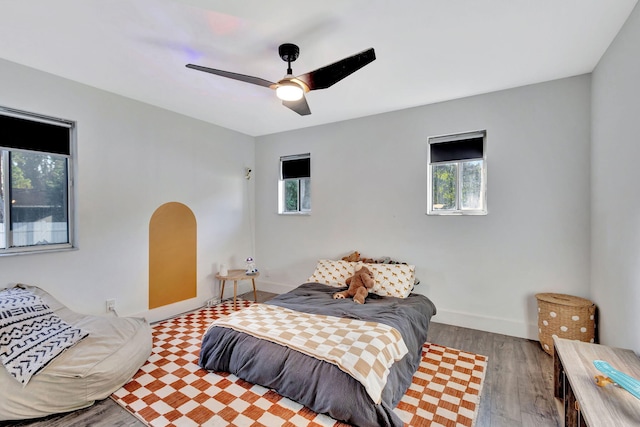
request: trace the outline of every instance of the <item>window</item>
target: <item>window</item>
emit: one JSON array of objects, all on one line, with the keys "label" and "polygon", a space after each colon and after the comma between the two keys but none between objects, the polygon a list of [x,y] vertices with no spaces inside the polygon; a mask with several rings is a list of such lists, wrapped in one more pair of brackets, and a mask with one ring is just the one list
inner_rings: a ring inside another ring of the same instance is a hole
[{"label": "window", "polygon": [[310,153],[290,156],[284,156],[280,158],[279,203],[279,214],[309,214],[311,211],[310,178]]},{"label": "window", "polygon": [[483,215],[487,213],[486,202],[486,164],[485,151],[486,131],[478,131],[459,134],[433,137],[428,139],[428,215]]},{"label": "window", "polygon": [[72,152],[76,125],[72,122],[0,107],[0,255],[4,255],[73,248],[72,173]]}]

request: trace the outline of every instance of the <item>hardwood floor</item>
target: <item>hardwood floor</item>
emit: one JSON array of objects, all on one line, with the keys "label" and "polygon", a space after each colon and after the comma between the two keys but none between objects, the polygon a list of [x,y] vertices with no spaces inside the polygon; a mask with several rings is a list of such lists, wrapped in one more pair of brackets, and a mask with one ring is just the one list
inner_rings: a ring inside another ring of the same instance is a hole
[{"label": "hardwood floor", "polygon": [[542,350],[538,341],[529,340],[454,326],[441,324],[433,322],[430,327],[428,338],[430,342],[488,356],[488,364],[476,427],[507,427],[522,426],[551,427],[562,426],[553,395],[553,358]]},{"label": "hardwood floor", "polygon": [[[476,427],[514,427],[518,426],[553,427],[562,425],[558,415],[553,394],[553,359],[542,350],[538,342],[519,338],[437,323],[431,323],[428,338],[430,342],[488,356],[489,359]],[[86,409],[66,414],[55,415],[41,419],[16,422],[0,422],[0,427],[18,426],[25,427],[145,427],[143,423],[123,409],[111,399],[107,398]],[[275,295],[258,290],[258,301],[266,301]],[[244,295],[245,299],[254,300],[251,292]]]}]

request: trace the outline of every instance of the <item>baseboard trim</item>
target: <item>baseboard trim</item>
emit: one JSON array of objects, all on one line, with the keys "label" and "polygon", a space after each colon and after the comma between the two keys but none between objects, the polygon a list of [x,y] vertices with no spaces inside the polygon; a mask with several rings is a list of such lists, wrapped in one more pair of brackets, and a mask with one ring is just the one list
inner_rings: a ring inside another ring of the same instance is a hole
[{"label": "baseboard trim", "polygon": [[524,323],[516,320],[489,316],[485,316],[451,310],[439,309],[437,313],[432,320],[436,322],[473,329],[506,335],[528,339],[538,340],[538,335],[537,326]]},{"label": "baseboard trim", "polygon": [[206,300],[204,302],[197,298],[191,299],[144,311],[136,314],[129,315],[126,317],[141,317],[145,319],[150,323],[154,323],[160,321],[175,317],[180,314],[196,310],[206,305]]},{"label": "baseboard trim", "polygon": [[[506,335],[528,339],[538,340],[538,330],[537,325],[511,319],[502,318],[493,316],[485,316],[452,310],[442,309],[438,309],[437,315],[433,317],[433,321],[435,322]],[[256,284],[259,290],[280,294],[285,293],[297,287],[275,282],[261,280]]]},{"label": "baseboard trim", "polygon": [[297,286],[286,285],[281,283],[261,280],[256,281],[256,286],[258,290],[280,294],[288,292],[296,288]]}]

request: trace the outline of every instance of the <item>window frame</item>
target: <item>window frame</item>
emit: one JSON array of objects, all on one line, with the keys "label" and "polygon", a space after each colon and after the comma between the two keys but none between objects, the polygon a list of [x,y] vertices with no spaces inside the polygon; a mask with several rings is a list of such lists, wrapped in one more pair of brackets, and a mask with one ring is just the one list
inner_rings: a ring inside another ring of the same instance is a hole
[{"label": "window frame", "polygon": [[[68,154],[55,152],[51,150],[34,150],[11,147],[0,142],[0,147],[2,166],[2,171],[7,179],[0,180],[0,185],[4,185],[3,192],[5,199],[0,206],[3,214],[3,221],[5,229],[3,245],[6,247],[0,247],[0,257],[7,256],[64,251],[77,249],[75,189],[76,151],[76,143],[77,133],[75,121],[68,120],[0,106],[0,115],[34,122],[63,127],[69,129],[68,136]],[[6,199],[10,197],[10,188],[12,183],[11,176],[6,176],[11,173],[10,160],[10,153],[21,153],[19,152],[50,155],[65,159],[66,167],[66,204],[67,242],[41,245],[13,246],[14,239],[11,223],[11,209]]]},{"label": "window frame", "polygon": [[[427,142],[427,215],[439,216],[446,215],[488,215],[487,200],[487,171],[486,148],[486,130],[474,131],[428,137]],[[446,210],[433,208],[433,184],[433,167],[436,165],[449,165],[452,164],[456,165],[456,176],[455,189],[456,193],[455,200],[455,208]],[[481,182],[480,199],[483,206],[479,209],[463,209],[460,207],[462,203],[462,164],[470,162],[477,161],[482,160],[481,171]],[[482,138],[482,155],[468,158],[460,158],[437,162],[432,162],[432,145],[434,144],[459,142],[477,138]]]},{"label": "window frame", "polygon": [[[302,209],[302,194],[303,180],[308,180],[307,189],[310,193],[311,179],[311,157],[310,153],[284,156],[280,156],[278,191],[278,215],[311,215],[311,208],[307,209]],[[284,166],[284,162],[290,161],[303,160],[308,158],[308,173],[295,173],[296,177],[285,178]],[[286,210],[286,184],[289,182],[297,182],[297,210]]]}]

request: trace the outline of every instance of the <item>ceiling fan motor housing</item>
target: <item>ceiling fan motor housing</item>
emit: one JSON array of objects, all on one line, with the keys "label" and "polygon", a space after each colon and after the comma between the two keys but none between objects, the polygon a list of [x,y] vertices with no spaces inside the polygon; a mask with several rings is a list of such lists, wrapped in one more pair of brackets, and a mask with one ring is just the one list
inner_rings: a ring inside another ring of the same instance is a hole
[{"label": "ceiling fan motor housing", "polygon": [[298,58],[299,54],[299,48],[296,44],[286,43],[279,46],[279,54],[283,61],[290,63],[294,61]]}]

